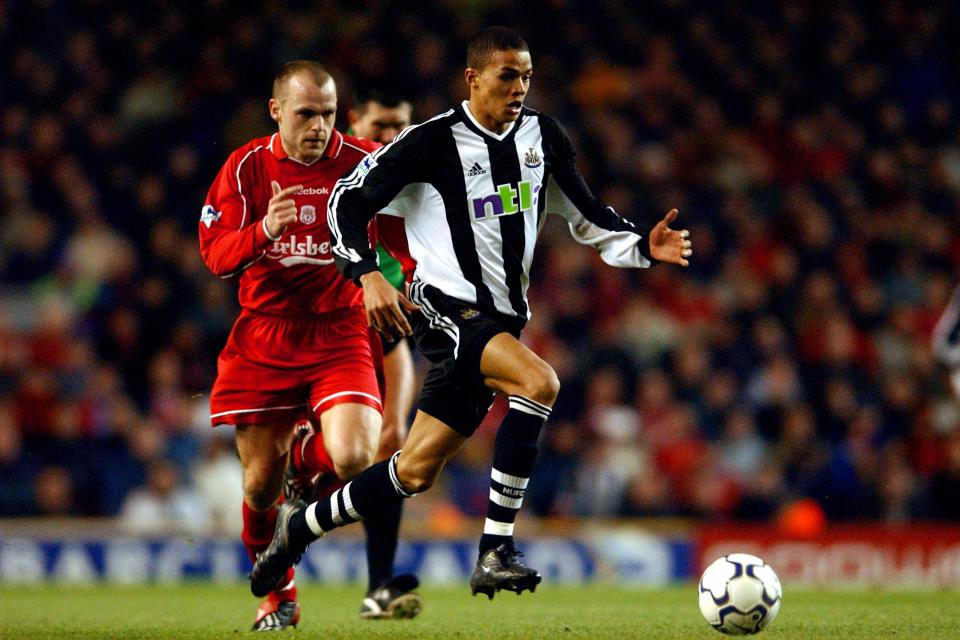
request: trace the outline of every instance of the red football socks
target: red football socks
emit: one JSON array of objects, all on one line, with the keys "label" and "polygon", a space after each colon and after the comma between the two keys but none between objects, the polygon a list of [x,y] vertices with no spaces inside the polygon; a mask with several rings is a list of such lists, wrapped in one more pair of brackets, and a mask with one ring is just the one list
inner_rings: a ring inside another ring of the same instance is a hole
[{"label": "red football socks", "polygon": [[325,447],[322,434],[319,430],[315,430],[304,438],[299,447],[294,447],[294,468],[302,469],[323,475],[336,475],[334,465]]},{"label": "red football socks", "polygon": [[[252,562],[256,560],[256,554],[264,550],[270,543],[274,534],[277,516],[277,507],[272,507],[266,511],[256,511],[250,508],[244,500],[242,507],[243,526],[241,534],[241,539]],[[279,583],[278,590],[283,588],[291,582],[294,576],[294,570],[291,566],[284,580]]]}]

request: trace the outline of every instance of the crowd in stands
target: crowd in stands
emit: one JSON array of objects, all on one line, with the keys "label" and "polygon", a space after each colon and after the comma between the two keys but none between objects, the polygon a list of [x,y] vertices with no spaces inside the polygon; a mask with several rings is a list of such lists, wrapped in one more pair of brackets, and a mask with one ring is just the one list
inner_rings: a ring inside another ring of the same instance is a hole
[{"label": "crowd in stands", "polygon": [[[534,265],[527,342],[558,370],[563,390],[543,437],[527,504],[539,516],[657,516],[774,521],[795,504],[814,505],[831,521],[960,521],[960,407],[930,349],[930,334],[958,279],[960,260],[960,59],[949,27],[959,16],[950,3],[750,2],[475,2],[444,0],[420,3],[291,2],[252,11],[246,3],[147,1],[138,2],[0,2],[0,323],[0,516],[119,516],[134,527],[179,522],[187,531],[238,530],[241,483],[229,428],[210,429],[207,400],[219,353],[238,310],[232,285],[213,276],[200,260],[195,230],[206,190],[232,148],[275,129],[265,110],[273,71],[288,59],[313,58],[329,66],[339,82],[341,118],[350,103],[351,86],[391,82],[414,103],[417,122],[466,97],[462,76],[465,38],[485,24],[509,24],[528,38],[535,70],[528,106],[558,117],[574,138],[587,182],[623,215],[645,225],[675,206],[695,245],[690,267],[626,271],[607,267],[554,220],[545,227]],[[439,493],[447,510],[480,515],[486,508],[495,411],[450,469]]]}]

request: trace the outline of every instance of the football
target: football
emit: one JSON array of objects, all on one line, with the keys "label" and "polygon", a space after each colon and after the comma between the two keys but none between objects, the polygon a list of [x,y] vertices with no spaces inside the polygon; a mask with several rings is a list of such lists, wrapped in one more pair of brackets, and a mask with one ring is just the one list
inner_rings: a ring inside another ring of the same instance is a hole
[{"label": "football", "polygon": [[776,618],[781,606],[782,589],[779,578],[772,568],[761,559],[750,554],[734,553],[717,559],[706,568],[700,580],[698,597],[700,610],[706,621],[719,631],[731,635],[748,635],[757,633],[766,627]]}]

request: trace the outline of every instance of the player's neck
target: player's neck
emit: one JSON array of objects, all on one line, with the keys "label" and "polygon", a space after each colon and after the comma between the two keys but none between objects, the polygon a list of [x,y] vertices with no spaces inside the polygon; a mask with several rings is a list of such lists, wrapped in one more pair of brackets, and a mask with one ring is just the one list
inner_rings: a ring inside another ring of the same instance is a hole
[{"label": "player's neck", "polygon": [[499,135],[503,134],[510,126],[512,122],[499,122],[490,115],[483,113],[478,105],[474,104],[473,99],[467,101],[467,107],[474,120],[481,126],[494,134]]}]

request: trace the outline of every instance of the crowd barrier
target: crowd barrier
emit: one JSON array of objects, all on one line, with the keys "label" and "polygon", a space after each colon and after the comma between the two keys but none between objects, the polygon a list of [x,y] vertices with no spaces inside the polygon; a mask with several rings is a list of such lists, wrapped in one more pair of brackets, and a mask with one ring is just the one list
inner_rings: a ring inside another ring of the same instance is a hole
[{"label": "crowd barrier", "polygon": [[[784,583],[796,586],[843,588],[885,587],[960,588],[960,526],[889,527],[885,526],[832,527],[814,537],[788,538],[771,528],[736,525],[696,526],[687,535],[674,537],[630,528],[597,531],[589,535],[540,537],[519,540],[528,565],[537,567],[548,582],[578,584],[600,581],[642,586],[658,586],[697,578],[701,568],[717,557],[734,551],[759,555],[775,568]],[[28,535],[18,532],[14,535],[0,535],[0,582],[8,584],[87,583],[141,584],[202,580],[230,582],[243,581],[250,563],[240,542],[232,539],[168,537],[144,539],[106,535],[85,536]],[[469,579],[476,556],[475,539],[405,539],[397,550],[397,573],[415,572],[427,584],[461,583]],[[331,536],[311,545],[299,566],[299,578],[332,583],[363,581],[367,573],[363,539]]]},{"label": "crowd barrier", "polygon": [[915,526],[875,525],[832,526],[812,537],[784,537],[771,527],[715,526],[699,528],[695,540],[695,567],[703,567],[716,558],[731,552],[745,552],[757,555],[773,566],[784,583],[817,587],[846,588],[912,587],[929,588],[960,588],[960,526],[937,525]]}]

